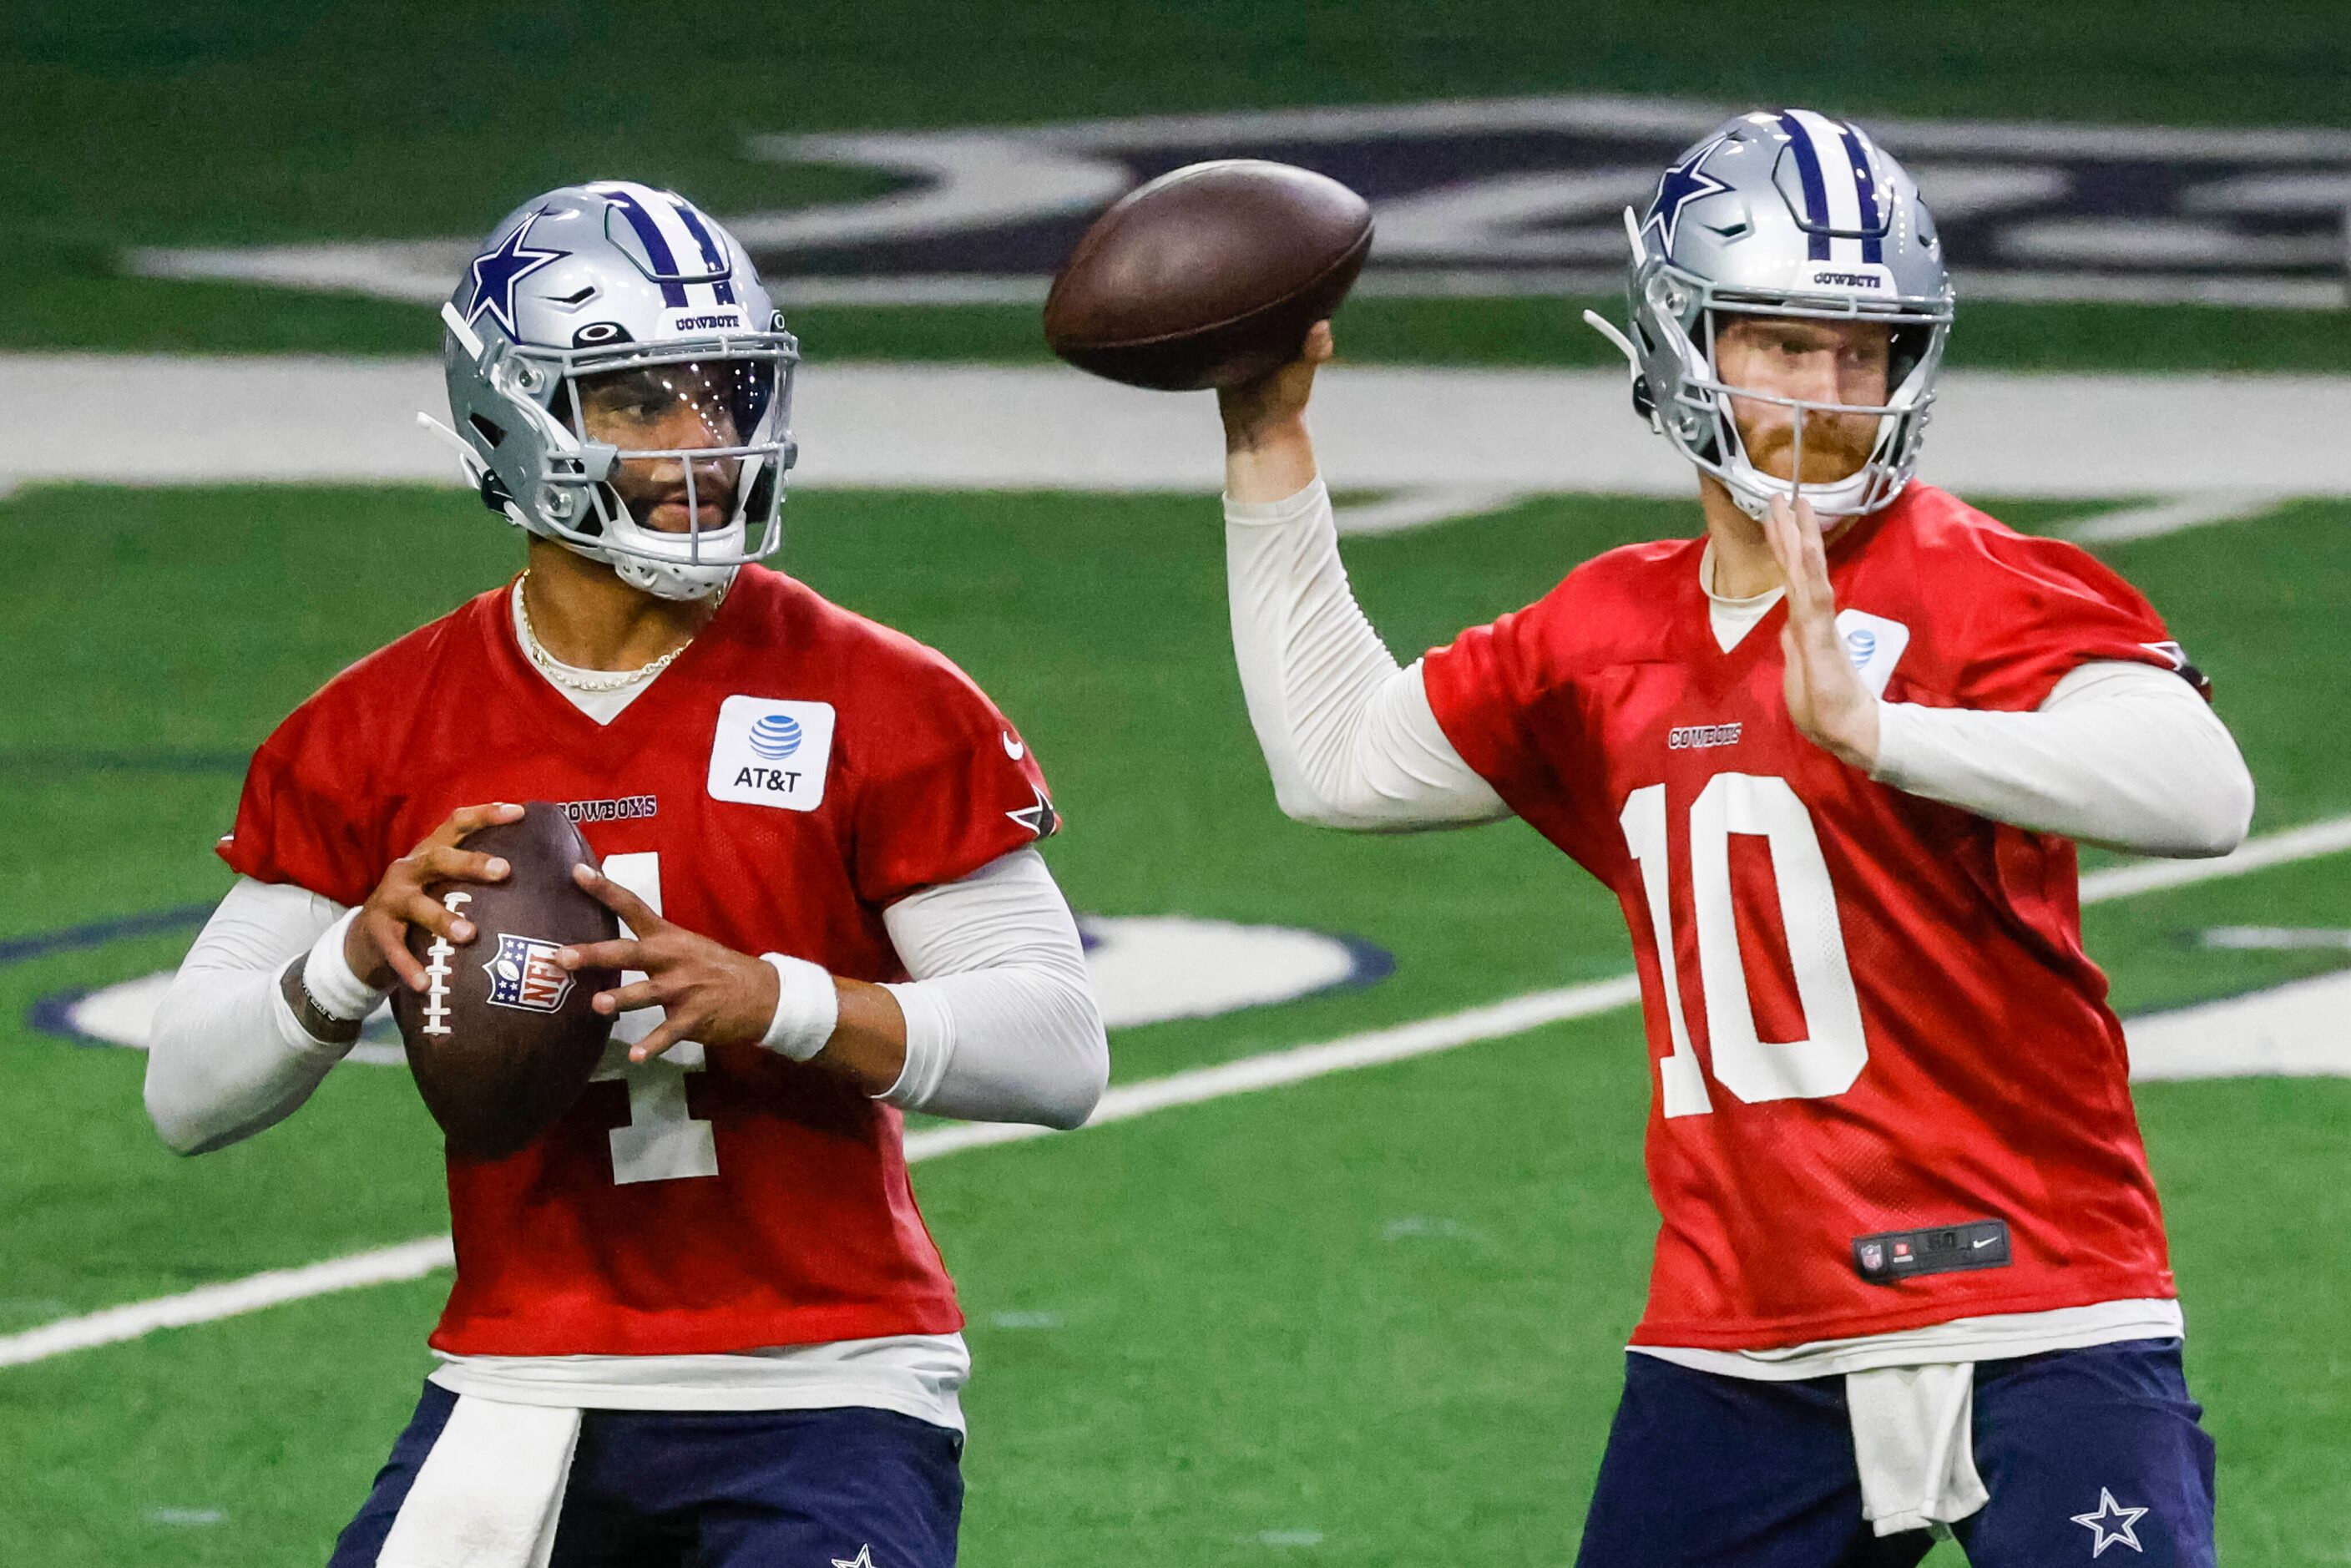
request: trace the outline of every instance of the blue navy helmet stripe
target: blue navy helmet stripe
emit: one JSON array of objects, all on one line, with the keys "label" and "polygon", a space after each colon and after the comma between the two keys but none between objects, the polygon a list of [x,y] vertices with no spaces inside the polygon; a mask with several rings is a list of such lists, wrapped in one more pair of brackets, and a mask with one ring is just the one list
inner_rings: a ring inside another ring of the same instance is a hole
[{"label": "blue navy helmet stripe", "polygon": [[[671,200],[678,215],[696,241],[709,271],[716,276],[731,270],[728,261],[695,209],[683,199],[672,196]],[[714,302],[717,304],[735,304],[737,300],[731,282],[720,276],[714,284]]]},{"label": "blue navy helmet stripe", "polygon": [[1844,122],[1808,110],[1790,110],[1781,115],[1804,176],[1808,211],[1802,224],[1811,257],[1856,265],[1883,257],[1883,236],[1886,224],[1876,204],[1874,172],[1859,133]]},{"label": "blue navy helmet stripe", "polygon": [[682,309],[688,302],[684,283],[678,279],[674,256],[653,214],[624,187],[613,185],[595,188],[621,209],[643,246],[662,287],[664,305]]},{"label": "blue navy helmet stripe", "polygon": [[1851,164],[1861,212],[1863,261],[1872,264],[1883,264],[1883,239],[1887,225],[1877,197],[1868,153],[1856,129],[1848,122],[1838,121],[1842,141]]},{"label": "blue navy helmet stripe", "polygon": [[1808,237],[1808,257],[1818,262],[1831,259],[1827,193],[1821,162],[1807,133],[1793,111],[1782,111],[1777,118],[1787,133],[1795,156],[1805,203],[1804,225]]}]

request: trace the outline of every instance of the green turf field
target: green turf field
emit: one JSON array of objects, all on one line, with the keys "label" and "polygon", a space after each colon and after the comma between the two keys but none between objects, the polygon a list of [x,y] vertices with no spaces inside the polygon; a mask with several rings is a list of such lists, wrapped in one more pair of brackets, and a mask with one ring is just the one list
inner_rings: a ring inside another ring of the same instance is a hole
[{"label": "green turf field", "polygon": [[[438,346],[431,310],[373,298],[128,277],[123,250],[474,234],[525,193],[596,174],[673,183],[721,213],[872,196],[873,175],[748,158],[748,135],[1580,90],[1822,105],[1851,113],[2155,125],[2351,126],[2351,34],[2339,0],[1931,0],[1856,10],[1501,0],[870,1],[721,14],[664,1],[290,7],[254,0],[25,0],[1,8],[0,350],[406,355]],[[975,1353],[966,1562],[996,1565],[1567,1564],[1642,1299],[1653,1217],[1638,1165],[1649,1078],[1636,1018],[1622,1010],[1434,1056],[924,1165],[916,1185],[964,1292]],[[346,1067],[287,1125],[193,1163],[164,1153],[144,1120],[135,1052],[76,1047],[29,1024],[42,999],[168,967],[228,877],[208,849],[228,821],[246,755],[283,713],[336,669],[511,570],[517,546],[465,497],[439,490],[51,488],[0,498],[0,1092],[18,1130],[0,1142],[0,1333],[444,1229],[435,1134],[402,1071]],[[1231,674],[1215,508],[1204,499],[829,492],[794,498],[788,565],[827,592],[946,649],[1014,715],[1047,767],[1071,828],[1047,852],[1081,911],[1267,922],[1361,936],[1396,956],[1388,979],[1285,1005],[1117,1032],[1113,1072],[1126,1083],[1623,972],[1630,956],[1614,904],[1523,827],[1363,840],[1298,828],[1276,811]],[[353,1291],[0,1371],[0,1563],[294,1568],[320,1562],[413,1402],[442,1280]],[[2138,1094],[2190,1318],[2189,1371],[2220,1444],[2225,1560],[2262,1568],[2351,1563],[2350,1078],[2148,1084]],[[2211,673],[2262,787],[2258,832],[2351,814],[2337,697],[2351,679],[2351,502],[2300,502],[2260,519],[2106,549]],[[1405,653],[1540,593],[1569,565],[1614,544],[1695,526],[1686,505],[1558,497],[1347,549],[1362,599]],[[2351,367],[2351,311],[1969,303],[1950,340],[1954,365],[2027,370],[2318,371]],[[2342,949],[2210,950],[2194,938],[2213,925],[2351,928],[2342,856],[2096,905],[2085,924],[2126,1014],[2228,997],[2342,967]],[[1568,300],[1359,298],[1343,319],[1353,359],[1519,365],[1614,364]],[[791,313],[810,361],[1041,359],[1033,308],[819,307]],[[47,937],[146,915],[152,928],[60,946]],[[2055,527],[2081,508],[2009,506],[2020,527]],[[140,409],[91,440],[138,440]]]},{"label": "green turf field", "polygon": [[[1637,1020],[1623,1011],[1431,1058],[924,1166],[917,1186],[966,1293],[976,1354],[967,1555],[973,1563],[1567,1563],[1610,1410],[1653,1226],[1637,1161],[1648,1084]],[[822,590],[950,650],[1015,714],[1050,769],[1071,825],[1050,856],[1078,907],[1104,914],[1189,913],[1351,931],[1396,954],[1395,976],[1371,988],[1206,1020],[1123,1030],[1113,1044],[1122,1082],[1621,971],[1629,956],[1613,904],[1521,827],[1368,841],[1294,827],[1276,813],[1240,710],[1223,622],[1219,531],[1206,502],[1065,497],[809,494],[792,502],[791,563]],[[0,548],[18,563],[4,605],[25,646],[0,760],[0,933],[19,936],[211,899],[226,881],[207,846],[229,816],[243,752],[327,673],[508,570],[516,545],[461,496],[399,491],[131,492],[57,487],[0,503]],[[0,1372],[0,1541],[37,1545],[44,1564],[316,1563],[413,1400],[436,1283],[362,1291]],[[165,933],[0,967],[0,1092],[28,1130],[0,1146],[0,1330],[434,1232],[445,1223],[432,1128],[401,1072],[348,1066],[294,1119],[249,1144],[190,1163],[160,1149],[137,1103],[141,1058],[31,1033],[22,1020],[37,997],[168,966],[186,938]],[[2221,1447],[2226,1549],[2236,1563],[2325,1564],[2351,1551],[2351,1372],[2342,1362],[2351,1082],[2249,1080],[2149,1086],[2140,1096],[2192,1322],[2190,1369]],[[2262,521],[2114,549],[2213,675],[2263,788],[2260,831],[2351,810],[2325,705],[2351,669],[2334,624],[2351,581],[2350,507],[2311,504]],[[1687,507],[1563,499],[1348,549],[1364,601],[1395,646],[1411,650],[1541,591],[1564,565],[1614,543],[1687,525]],[[2094,908],[2089,933],[2126,1011],[2225,995],[2338,965],[2341,954],[2191,951],[2180,936],[2212,923],[2350,925],[2338,862],[2318,861]]]}]

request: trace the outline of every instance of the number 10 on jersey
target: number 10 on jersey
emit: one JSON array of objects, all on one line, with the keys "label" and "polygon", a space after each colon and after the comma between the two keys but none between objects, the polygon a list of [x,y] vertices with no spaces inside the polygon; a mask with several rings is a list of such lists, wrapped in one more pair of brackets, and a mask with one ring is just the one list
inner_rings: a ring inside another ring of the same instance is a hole
[{"label": "number 10 on jersey", "polygon": [[[1687,833],[1695,941],[1714,1079],[1743,1103],[1832,1097],[1851,1087],[1867,1062],[1867,1047],[1834,891],[1810,811],[1783,778],[1726,772],[1711,778],[1690,807]],[[1687,1029],[1679,982],[1669,876],[1667,789],[1661,783],[1634,790],[1619,818],[1631,854],[1638,865],[1658,958],[1672,1051],[1659,1062],[1663,1114],[1668,1118],[1709,1113],[1715,1109]],[[1778,908],[1807,1038],[1785,1042],[1763,1042],[1757,1030],[1733,903],[1729,841],[1733,833],[1761,837],[1768,847],[1778,892]]]}]

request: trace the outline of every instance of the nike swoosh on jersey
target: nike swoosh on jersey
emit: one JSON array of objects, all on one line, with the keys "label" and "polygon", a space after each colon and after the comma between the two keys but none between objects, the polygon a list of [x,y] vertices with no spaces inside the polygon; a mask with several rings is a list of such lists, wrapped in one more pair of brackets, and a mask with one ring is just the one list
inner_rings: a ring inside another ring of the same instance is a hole
[{"label": "nike swoosh on jersey", "polygon": [[1002,732],[1001,742],[1005,752],[1009,758],[1016,761],[1020,760],[1026,754],[1025,743],[1017,739],[1008,732]]}]

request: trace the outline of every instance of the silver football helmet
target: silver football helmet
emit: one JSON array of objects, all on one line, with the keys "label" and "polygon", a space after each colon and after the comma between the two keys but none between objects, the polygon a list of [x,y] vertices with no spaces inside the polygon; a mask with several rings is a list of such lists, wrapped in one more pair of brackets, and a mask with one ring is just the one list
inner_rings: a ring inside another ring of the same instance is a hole
[{"label": "silver football helmet", "polygon": [[[1584,316],[1628,356],[1635,409],[1702,471],[1719,479],[1743,509],[1761,519],[1774,495],[1802,495],[1823,517],[1868,514],[1892,502],[1912,476],[1930,410],[1955,299],[1934,224],[1909,175],[1857,127],[1807,110],[1752,112],[1729,120],[1687,150],[1665,172],[1645,214],[1625,213],[1633,252],[1627,276],[1630,338],[1592,311]],[[1865,405],[1811,402],[1727,385],[1717,373],[1716,334],[1724,315],[1882,320],[1893,337],[1887,402]],[[1795,475],[1802,475],[1803,427],[1809,413],[1876,414],[1876,445],[1861,468],[1837,481],[1796,483],[1770,476],[1750,461],[1730,412],[1731,397],[1790,407],[1794,423]]]},{"label": "silver football helmet", "polygon": [[[765,558],[780,546],[783,477],[797,457],[789,423],[798,347],[739,245],[723,226],[676,194],[622,181],[560,188],[523,204],[495,227],[442,312],[452,430],[419,417],[455,442],[485,503],[519,527],[609,565],[632,586],[667,599],[699,599],[723,590],[741,564]],[[695,418],[662,428],[691,432],[693,441],[628,448],[591,435],[582,387],[593,401],[621,387],[648,419],[668,418],[681,403]],[[684,528],[667,531],[632,515],[614,483],[622,464],[649,461],[682,478]],[[726,486],[716,526],[704,522],[711,486]]]}]

